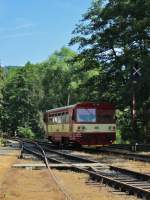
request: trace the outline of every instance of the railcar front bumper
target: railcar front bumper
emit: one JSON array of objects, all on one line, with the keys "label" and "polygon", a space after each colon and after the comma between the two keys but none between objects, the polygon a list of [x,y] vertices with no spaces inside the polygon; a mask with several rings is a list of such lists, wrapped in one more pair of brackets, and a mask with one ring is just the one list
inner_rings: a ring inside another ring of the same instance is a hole
[{"label": "railcar front bumper", "polygon": [[83,146],[83,145],[90,146],[100,146],[109,145],[113,143],[115,141],[116,137],[115,132],[110,132],[112,133],[76,133],[74,136],[75,141],[79,144]]}]

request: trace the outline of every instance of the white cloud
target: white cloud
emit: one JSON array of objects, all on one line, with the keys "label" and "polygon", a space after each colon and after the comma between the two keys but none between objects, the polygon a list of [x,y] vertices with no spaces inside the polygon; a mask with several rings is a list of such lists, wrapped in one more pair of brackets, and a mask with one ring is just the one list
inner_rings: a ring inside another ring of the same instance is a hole
[{"label": "white cloud", "polygon": [[18,33],[3,35],[5,36],[0,36],[0,40],[8,39],[17,38],[29,36],[36,35],[42,35],[48,33],[46,32],[27,32],[25,33]]},{"label": "white cloud", "polygon": [[9,27],[2,27],[0,28],[0,32],[6,32],[7,30],[7,32],[20,30],[23,29],[30,29],[34,27],[35,25],[32,23],[26,23],[24,24],[18,25],[11,27],[7,28]]},{"label": "white cloud", "polygon": [[30,21],[23,18],[16,18],[18,19],[14,19],[16,20],[12,22],[14,23],[10,25],[12,26],[6,27],[0,27],[0,40],[4,39],[17,38],[28,36],[39,34],[43,34],[45,32],[34,31],[35,25],[34,23],[30,22],[28,22]]}]

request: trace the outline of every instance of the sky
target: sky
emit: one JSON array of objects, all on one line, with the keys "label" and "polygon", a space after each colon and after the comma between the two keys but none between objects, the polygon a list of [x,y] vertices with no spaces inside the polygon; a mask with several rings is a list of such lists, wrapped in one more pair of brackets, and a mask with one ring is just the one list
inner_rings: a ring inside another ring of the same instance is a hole
[{"label": "sky", "polygon": [[[41,62],[47,59],[54,51],[59,50],[62,46],[67,46],[72,36],[72,31],[82,18],[82,14],[84,14],[91,5],[92,0],[0,0],[0,62],[2,66],[15,65],[23,65],[29,61],[33,63]],[[70,47],[73,49],[75,47]]]}]

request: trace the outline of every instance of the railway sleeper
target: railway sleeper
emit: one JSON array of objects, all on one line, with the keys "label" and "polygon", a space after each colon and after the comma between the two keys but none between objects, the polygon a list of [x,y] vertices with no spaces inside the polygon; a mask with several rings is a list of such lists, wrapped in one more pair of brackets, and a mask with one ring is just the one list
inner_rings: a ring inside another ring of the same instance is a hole
[{"label": "railway sleeper", "polygon": [[[95,172],[79,167],[73,167],[77,170],[81,172],[83,172],[89,174],[92,179],[97,182],[101,182],[101,183],[109,185],[115,188],[116,189],[118,189],[122,191],[128,192],[129,194],[133,194],[143,198],[145,197],[146,199],[150,199],[150,192],[149,190],[145,190],[142,188],[140,188],[137,186],[130,185],[126,183],[121,182],[117,180],[114,179],[116,178],[109,177],[102,174],[97,174],[99,173]],[[38,152],[32,151],[32,153],[37,154],[35,155],[43,158],[43,155]],[[28,149],[29,148],[25,149],[28,150]]]},{"label": "railway sleeper", "polygon": [[89,171],[85,169],[81,169],[81,171],[88,173],[92,179],[93,180],[100,181],[101,183],[109,185],[115,188],[116,189],[127,192],[129,194],[135,195],[141,198],[143,198],[150,199],[150,192],[149,190],[145,190],[141,188],[131,185],[129,185],[125,183],[118,181],[112,178],[106,177],[102,175],[97,174],[94,172]]}]

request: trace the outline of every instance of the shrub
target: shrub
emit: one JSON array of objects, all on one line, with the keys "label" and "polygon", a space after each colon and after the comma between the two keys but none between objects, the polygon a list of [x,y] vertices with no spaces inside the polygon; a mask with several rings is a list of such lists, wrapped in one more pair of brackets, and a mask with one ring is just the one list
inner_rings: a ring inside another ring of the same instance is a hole
[{"label": "shrub", "polygon": [[6,144],[6,140],[4,138],[0,137],[0,146],[5,146]]},{"label": "shrub", "polygon": [[35,136],[35,135],[32,131],[30,127],[19,127],[17,128],[18,132],[18,136],[25,138],[33,139]]}]

